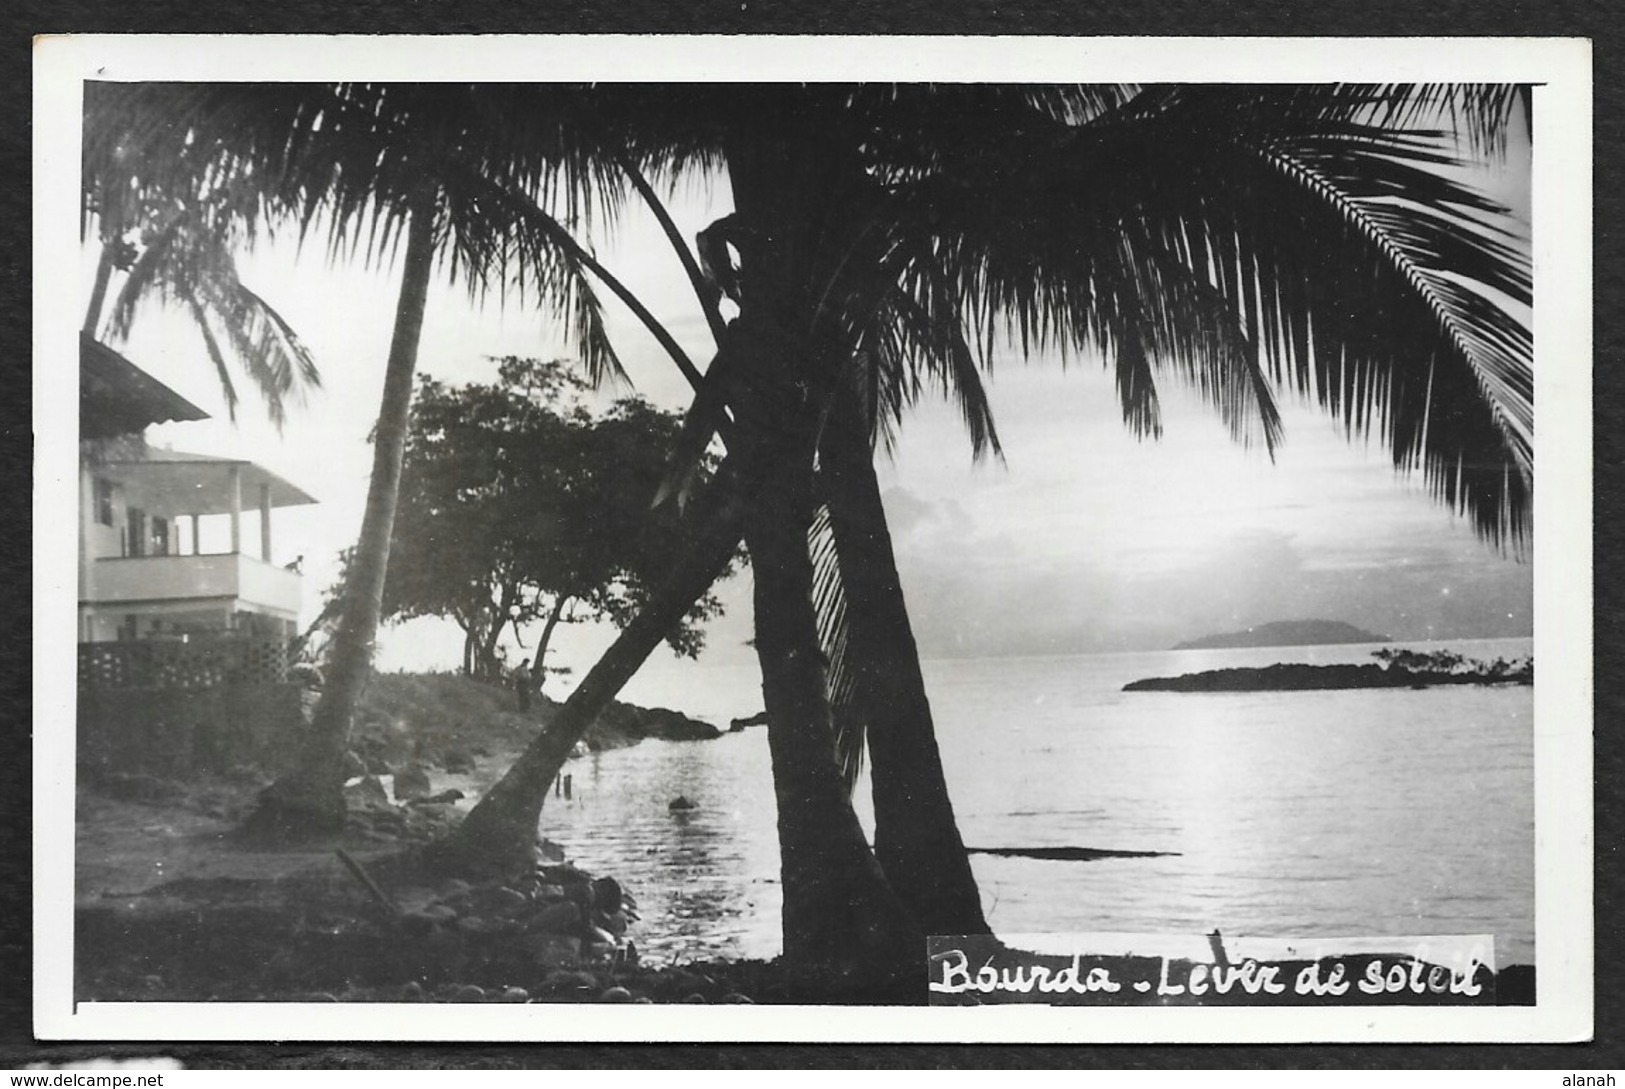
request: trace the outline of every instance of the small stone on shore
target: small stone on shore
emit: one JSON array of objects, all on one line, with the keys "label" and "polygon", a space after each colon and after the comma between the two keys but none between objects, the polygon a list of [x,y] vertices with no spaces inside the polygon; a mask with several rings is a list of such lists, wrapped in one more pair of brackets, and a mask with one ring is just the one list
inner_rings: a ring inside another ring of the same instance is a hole
[{"label": "small stone on shore", "polygon": [[572,932],[580,923],[583,916],[580,909],[574,902],[562,900],[546,907],[532,915],[525,925],[528,931],[561,934]]},{"label": "small stone on shore", "polygon": [[433,793],[432,783],[425,768],[420,764],[413,763],[397,772],[393,781],[393,789],[394,799],[398,802],[410,801],[415,798],[425,798]]}]

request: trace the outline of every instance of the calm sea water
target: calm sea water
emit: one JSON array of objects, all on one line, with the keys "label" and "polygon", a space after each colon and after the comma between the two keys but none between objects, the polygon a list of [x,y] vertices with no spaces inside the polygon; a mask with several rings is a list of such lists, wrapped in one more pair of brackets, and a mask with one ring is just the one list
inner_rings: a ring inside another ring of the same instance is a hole
[{"label": "calm sea water", "polygon": [[[979,847],[1067,846],[1176,853],[1171,857],[1065,862],[971,856],[991,924],[1006,934],[1110,932],[1326,937],[1492,933],[1501,963],[1533,963],[1533,695],[1529,687],[1230,694],[1123,693],[1123,683],[1142,677],[1284,661],[1329,663],[1367,660],[1372,647],[1339,646],[934,662],[925,665],[947,777],[966,844]],[[780,893],[770,761],[764,730],[754,729],[703,744],[652,742],[572,761],[573,798],[548,800],[541,829],[584,868],[617,875],[642,904],[639,945],[657,958],[770,957],[778,953]],[[642,674],[627,698],[673,706],[721,725],[762,707],[755,671],[687,665]],[[1530,640],[1450,644],[1473,657],[1529,654]],[[698,806],[675,814],[666,807],[680,793]],[[859,788],[859,814],[869,822],[866,781]]]}]

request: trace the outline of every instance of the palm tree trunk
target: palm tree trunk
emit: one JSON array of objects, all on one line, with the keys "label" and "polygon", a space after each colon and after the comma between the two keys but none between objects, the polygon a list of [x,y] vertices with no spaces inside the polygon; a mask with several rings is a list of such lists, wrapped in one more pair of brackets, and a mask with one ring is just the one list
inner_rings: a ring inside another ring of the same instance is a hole
[{"label": "palm tree trunk", "polygon": [[812,567],[806,544],[811,511],[811,456],[790,460],[777,456],[765,462],[773,470],[759,490],[746,529],[755,586],[756,647],[761,665],[777,806],[783,892],[783,945],[786,964],[803,997],[854,997],[868,993],[896,994],[911,974],[920,974],[924,948],[922,935],[892,891],[867,843],[835,763],[832,728],[812,600]]},{"label": "palm tree trunk", "polygon": [[932,716],[881,501],[870,447],[847,402],[840,405],[820,444],[821,460],[832,527],[848,603],[848,653],[855,669],[853,698],[866,724],[875,817],[874,851],[889,883],[927,935],[985,934],[990,932],[944,778]]},{"label": "palm tree trunk", "polygon": [[744,509],[727,464],[694,512],[697,533],[665,580],[520,757],[449,836],[426,849],[426,860],[443,872],[468,876],[509,875],[534,865],[537,830],[543,804],[562,765],[592,723],[695,602],[708,591],[734,555],[742,535]]},{"label": "palm tree trunk", "polygon": [[426,187],[410,210],[403,278],[374,441],[374,461],[361,532],[346,582],[343,609],[334,640],[326,684],[301,756],[295,767],[266,789],[250,823],[264,830],[288,836],[337,830],[344,823],[343,769],[354,712],[370,676],[400,482],[416,359],[432,266],[437,189]]},{"label": "palm tree trunk", "polygon": [[924,955],[924,937],[887,882],[858,821],[835,761],[834,737],[812,596],[813,574],[807,536],[813,510],[813,467],[818,435],[840,363],[820,353],[813,335],[821,305],[822,259],[827,231],[844,215],[839,199],[848,188],[865,184],[861,167],[838,154],[816,110],[804,110],[799,95],[767,92],[742,101],[726,150],[737,215],[750,237],[741,250],[738,317],[729,328],[730,345],[738,359],[728,399],[735,415],[732,444],[740,450],[752,485],[746,536],[753,570],[756,636],[774,777],[781,862],[784,959],[799,998],[917,1000]]},{"label": "palm tree trunk", "polygon": [[103,238],[91,295],[82,326],[82,332],[94,339],[96,338],[113,267],[113,253],[108,241]]}]

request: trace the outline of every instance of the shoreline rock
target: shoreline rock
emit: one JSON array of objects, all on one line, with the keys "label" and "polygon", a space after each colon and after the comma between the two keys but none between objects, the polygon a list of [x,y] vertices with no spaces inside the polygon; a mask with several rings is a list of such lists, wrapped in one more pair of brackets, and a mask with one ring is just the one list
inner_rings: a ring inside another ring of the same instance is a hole
[{"label": "shoreline rock", "polygon": [[[604,710],[587,732],[584,740],[591,752],[626,747],[650,738],[671,741],[690,741],[713,740],[726,732],[711,724],[666,708],[647,708],[616,701]],[[550,722],[552,708],[558,705],[551,705],[545,719]]]},{"label": "shoreline rock", "polygon": [[[474,774],[493,754],[508,758],[522,752],[537,730],[550,724],[562,704],[540,695],[528,713],[519,714],[511,688],[454,673],[402,673],[375,675],[359,709],[351,743],[361,767],[355,774],[408,774],[409,783],[420,769],[430,776]],[[650,737],[671,741],[710,740],[728,731],[671,709],[644,707],[615,700],[601,715],[582,740],[584,753],[628,747]],[[419,783],[426,797],[439,787]]]},{"label": "shoreline rock", "polygon": [[1236,667],[1165,677],[1144,678],[1125,684],[1123,691],[1208,692],[1293,691],[1399,688],[1413,689],[1457,685],[1532,685],[1533,679],[1532,666],[1499,674],[1485,671],[1457,672],[1408,669],[1367,664],[1316,665],[1292,663],[1278,664],[1262,667]]}]

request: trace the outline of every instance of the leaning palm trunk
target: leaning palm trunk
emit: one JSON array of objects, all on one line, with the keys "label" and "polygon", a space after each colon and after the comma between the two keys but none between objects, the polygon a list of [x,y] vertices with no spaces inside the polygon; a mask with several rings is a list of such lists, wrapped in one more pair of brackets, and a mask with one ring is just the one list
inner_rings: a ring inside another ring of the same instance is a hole
[{"label": "leaning palm trunk", "polygon": [[252,829],[286,836],[333,831],[342,827],[345,814],[343,790],[345,759],[355,709],[370,677],[400,483],[413,378],[432,265],[436,192],[429,187],[414,203],[409,220],[403,279],[374,440],[374,462],[360,537],[346,579],[341,616],[334,638],[325,687],[304,746],[294,767],[266,789],[249,823]]},{"label": "leaning palm trunk", "polygon": [[846,660],[852,670],[851,709],[864,725],[870,759],[875,820],[874,852],[890,884],[926,934],[960,935],[990,933],[946,786],[929,703],[882,506],[869,443],[851,411],[835,413],[820,442],[822,476],[847,604]]},{"label": "leaning palm trunk", "polygon": [[725,465],[708,493],[709,501],[694,512],[699,529],[669,575],[517,761],[448,837],[431,846],[426,855],[433,866],[443,872],[473,876],[510,873],[534,864],[537,829],[542,807],[560,768],[591,725],[652,652],[726,568],[740,543],[744,512],[729,466]]}]

